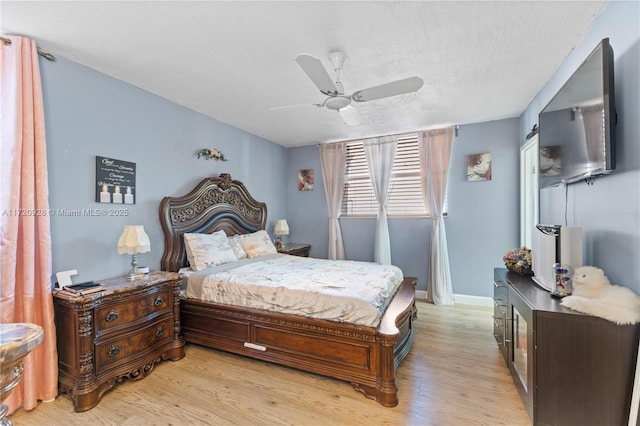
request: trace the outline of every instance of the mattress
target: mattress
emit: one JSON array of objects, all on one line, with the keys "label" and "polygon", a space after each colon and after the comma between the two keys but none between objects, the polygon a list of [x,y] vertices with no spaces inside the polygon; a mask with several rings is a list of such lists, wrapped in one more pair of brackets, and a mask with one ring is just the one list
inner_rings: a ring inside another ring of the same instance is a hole
[{"label": "mattress", "polygon": [[188,274],[186,291],[184,297],[223,304],[253,308],[274,312],[299,315],[366,326],[377,326],[383,314],[402,282],[403,274],[398,267],[358,261],[340,261],[302,257],[280,254],[273,254],[252,259],[244,259]]}]

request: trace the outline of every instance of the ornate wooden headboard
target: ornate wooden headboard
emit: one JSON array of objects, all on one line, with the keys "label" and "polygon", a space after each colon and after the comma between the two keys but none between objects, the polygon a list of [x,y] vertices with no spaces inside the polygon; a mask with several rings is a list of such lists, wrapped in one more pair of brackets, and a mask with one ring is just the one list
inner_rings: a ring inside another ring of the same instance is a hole
[{"label": "ornate wooden headboard", "polygon": [[258,202],[251,196],[241,181],[232,180],[230,174],[222,174],[217,177],[207,178],[202,181],[189,193],[180,197],[164,197],[160,204],[159,215],[165,238],[164,252],[161,261],[161,270],[174,272],[187,265],[183,233],[212,233],[223,229],[229,235],[251,233],[265,228],[267,215],[267,208],[265,203]]}]

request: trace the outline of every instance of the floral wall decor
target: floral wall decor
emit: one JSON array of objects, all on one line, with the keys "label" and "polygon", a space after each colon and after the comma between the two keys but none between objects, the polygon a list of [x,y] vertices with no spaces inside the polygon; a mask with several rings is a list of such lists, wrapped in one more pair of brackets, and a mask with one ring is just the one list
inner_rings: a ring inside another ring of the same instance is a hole
[{"label": "floral wall decor", "polygon": [[208,160],[213,159],[223,161],[228,161],[224,154],[219,151],[220,150],[214,149],[201,149],[197,154],[197,158],[205,157]]}]

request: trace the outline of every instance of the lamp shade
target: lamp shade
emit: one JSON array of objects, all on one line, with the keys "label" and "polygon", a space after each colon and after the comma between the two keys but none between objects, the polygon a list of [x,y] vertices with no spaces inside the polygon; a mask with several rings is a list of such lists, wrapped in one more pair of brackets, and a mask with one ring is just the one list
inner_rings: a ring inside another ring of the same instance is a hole
[{"label": "lamp shade", "polygon": [[123,232],[119,238],[117,248],[118,254],[132,254],[150,252],[150,240],[142,225],[126,225]]},{"label": "lamp shade", "polygon": [[282,219],[278,220],[275,226],[274,233],[276,235],[288,235],[289,233],[289,228],[287,223],[285,219]]}]

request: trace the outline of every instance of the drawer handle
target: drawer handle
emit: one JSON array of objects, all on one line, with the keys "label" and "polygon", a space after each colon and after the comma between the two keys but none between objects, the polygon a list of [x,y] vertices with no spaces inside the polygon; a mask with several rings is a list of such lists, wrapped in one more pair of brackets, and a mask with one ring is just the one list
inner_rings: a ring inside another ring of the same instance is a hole
[{"label": "drawer handle", "polygon": [[106,316],[106,320],[107,322],[111,322],[117,320],[119,316],[118,312],[113,309],[111,309]]},{"label": "drawer handle", "polygon": [[161,306],[164,302],[164,300],[161,296],[157,296],[154,302],[154,306],[157,307]]},{"label": "drawer handle", "polygon": [[157,337],[161,337],[164,331],[163,327],[161,326],[156,330],[155,335]]},{"label": "drawer handle", "polygon": [[119,354],[121,350],[121,347],[115,345],[111,345],[109,349],[108,354],[109,357],[113,357]]}]

